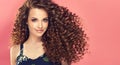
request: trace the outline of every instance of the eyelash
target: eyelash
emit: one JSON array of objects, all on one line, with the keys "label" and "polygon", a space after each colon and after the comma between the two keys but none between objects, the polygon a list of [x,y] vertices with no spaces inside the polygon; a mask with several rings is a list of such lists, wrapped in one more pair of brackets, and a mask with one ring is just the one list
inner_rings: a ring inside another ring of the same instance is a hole
[{"label": "eyelash", "polygon": [[43,21],[48,22],[48,19],[43,19]]},{"label": "eyelash", "polygon": [[[43,19],[44,22],[48,22],[48,19],[46,18],[47,19]],[[32,19],[33,22],[37,21],[37,19]]]},{"label": "eyelash", "polygon": [[33,23],[34,22],[38,19],[32,19]]}]

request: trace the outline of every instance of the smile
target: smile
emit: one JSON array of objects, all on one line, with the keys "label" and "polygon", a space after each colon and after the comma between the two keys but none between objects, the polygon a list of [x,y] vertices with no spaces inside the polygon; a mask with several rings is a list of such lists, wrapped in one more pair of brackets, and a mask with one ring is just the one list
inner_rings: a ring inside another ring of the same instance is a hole
[{"label": "smile", "polygon": [[35,30],[38,32],[43,32],[43,30]]}]

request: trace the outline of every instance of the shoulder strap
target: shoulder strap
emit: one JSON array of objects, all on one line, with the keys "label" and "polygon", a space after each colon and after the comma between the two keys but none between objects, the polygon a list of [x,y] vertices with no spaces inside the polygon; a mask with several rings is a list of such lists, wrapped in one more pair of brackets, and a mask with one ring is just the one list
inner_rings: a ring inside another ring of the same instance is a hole
[{"label": "shoulder strap", "polygon": [[20,44],[20,55],[24,54],[23,53],[23,44]]}]

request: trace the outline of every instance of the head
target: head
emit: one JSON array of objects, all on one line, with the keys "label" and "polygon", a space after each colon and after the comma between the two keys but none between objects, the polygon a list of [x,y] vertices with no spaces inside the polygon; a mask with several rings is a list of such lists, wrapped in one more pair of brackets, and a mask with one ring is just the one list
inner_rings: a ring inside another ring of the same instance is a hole
[{"label": "head", "polygon": [[[86,39],[87,37],[85,33],[84,32],[83,28],[81,26],[79,18],[77,15],[71,12],[66,8],[57,4],[50,0],[26,0],[26,2],[19,8],[19,12],[16,19],[12,33],[13,45],[24,43],[28,38],[30,35],[38,37],[40,37],[41,41],[43,42],[47,52],[46,53],[48,58],[52,61],[56,61],[60,62],[63,58],[68,62],[71,63],[72,61],[76,61],[80,59],[85,53],[86,47],[85,49],[86,43]],[[40,31],[41,29],[42,31],[42,32]]]},{"label": "head", "polygon": [[25,21],[28,26],[27,25],[28,29],[27,31],[29,32],[25,33],[29,35],[29,36],[42,37],[42,36],[46,31],[49,23],[48,14],[48,8],[47,10],[48,7],[44,4],[47,2],[51,2],[48,0],[44,1],[46,0],[27,0],[29,1],[25,1],[27,2],[23,5],[27,7],[26,11],[27,9],[25,16],[26,14],[26,21]]},{"label": "head", "polygon": [[[14,38],[16,35],[16,39],[18,37],[22,39],[20,40],[18,40],[22,43],[23,43],[27,40],[29,36],[42,37],[43,35],[46,31],[48,27],[49,21],[49,15],[48,8],[49,10],[48,6],[49,2],[52,2],[49,0],[28,0],[19,8],[19,12],[17,16],[16,23],[13,25],[15,26],[14,33],[16,28],[17,32],[16,30],[17,34],[14,35]],[[19,44],[18,42],[17,44]]]}]

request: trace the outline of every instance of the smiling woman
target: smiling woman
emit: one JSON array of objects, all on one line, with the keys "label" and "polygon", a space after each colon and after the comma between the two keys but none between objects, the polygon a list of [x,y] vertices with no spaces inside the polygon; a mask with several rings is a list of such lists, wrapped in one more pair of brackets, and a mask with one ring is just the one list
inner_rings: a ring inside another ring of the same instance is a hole
[{"label": "smiling woman", "polygon": [[52,1],[50,0],[28,0],[19,8],[19,12],[15,21],[14,27],[13,29],[11,38],[13,42],[10,52],[11,61],[11,65],[71,65],[71,63],[81,59],[87,49],[86,47],[87,43],[87,37],[82,27],[78,16],[75,14],[69,11],[67,8],[60,6]]}]

